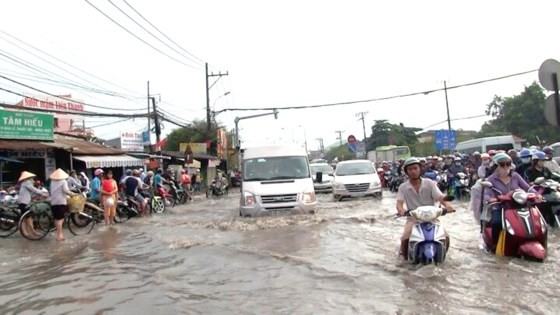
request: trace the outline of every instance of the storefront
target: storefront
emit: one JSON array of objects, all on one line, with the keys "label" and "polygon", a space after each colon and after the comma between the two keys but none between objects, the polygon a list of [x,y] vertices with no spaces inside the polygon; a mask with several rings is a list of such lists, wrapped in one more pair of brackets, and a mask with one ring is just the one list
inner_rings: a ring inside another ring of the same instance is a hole
[{"label": "storefront", "polygon": [[57,145],[53,143],[53,115],[49,114],[14,111],[0,110],[0,155],[3,159],[1,165],[1,181],[2,188],[15,184],[22,171],[28,171],[37,175],[39,179],[44,180],[51,172],[55,170],[54,151]]}]

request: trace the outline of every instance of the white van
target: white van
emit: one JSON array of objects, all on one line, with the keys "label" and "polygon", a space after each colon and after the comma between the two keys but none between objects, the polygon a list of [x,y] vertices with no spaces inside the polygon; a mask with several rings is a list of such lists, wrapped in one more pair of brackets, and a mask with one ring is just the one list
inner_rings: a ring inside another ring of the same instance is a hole
[{"label": "white van", "polygon": [[241,195],[240,202],[240,217],[301,213],[315,213],[317,202],[307,154],[303,148],[290,145],[247,148],[243,151]]},{"label": "white van", "polygon": [[480,138],[461,142],[456,144],[455,150],[462,153],[467,154],[471,154],[477,151],[481,153],[487,152],[490,150],[502,150],[507,151],[511,149],[521,150],[521,142],[515,142],[513,136],[509,135],[504,136],[499,136]]}]

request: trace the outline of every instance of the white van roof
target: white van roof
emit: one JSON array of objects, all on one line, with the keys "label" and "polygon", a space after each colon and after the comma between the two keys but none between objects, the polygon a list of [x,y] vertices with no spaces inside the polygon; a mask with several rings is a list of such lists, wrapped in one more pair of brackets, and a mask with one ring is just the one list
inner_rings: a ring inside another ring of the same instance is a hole
[{"label": "white van roof", "polygon": [[510,143],[513,144],[514,140],[513,136],[509,135],[504,135],[506,136],[498,136],[488,137],[473,139],[461,142],[456,144],[455,150],[460,151],[467,148],[471,148],[474,145],[480,144],[481,146],[484,142],[485,145],[493,145],[506,144]]},{"label": "white van roof", "polygon": [[244,149],[243,158],[244,160],[249,159],[265,157],[291,156],[308,156],[304,148],[294,145],[277,145],[275,146],[252,147]]}]

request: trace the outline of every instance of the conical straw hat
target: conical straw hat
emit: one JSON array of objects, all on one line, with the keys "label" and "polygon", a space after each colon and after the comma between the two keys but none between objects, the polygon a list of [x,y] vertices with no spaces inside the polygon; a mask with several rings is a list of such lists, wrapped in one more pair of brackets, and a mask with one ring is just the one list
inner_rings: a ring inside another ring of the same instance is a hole
[{"label": "conical straw hat", "polygon": [[57,170],[53,172],[50,176],[50,179],[55,180],[66,180],[69,176],[67,173],[60,168],[57,169]]},{"label": "conical straw hat", "polygon": [[34,177],[36,177],[36,175],[32,173],[25,171],[23,172],[22,172],[20,177],[18,181],[18,182],[27,179]]}]

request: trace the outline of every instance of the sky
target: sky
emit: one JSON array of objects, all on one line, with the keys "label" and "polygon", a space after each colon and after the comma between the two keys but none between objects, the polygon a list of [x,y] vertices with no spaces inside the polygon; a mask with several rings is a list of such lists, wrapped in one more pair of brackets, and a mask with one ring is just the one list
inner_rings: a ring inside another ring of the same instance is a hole
[{"label": "sky", "polygon": [[[445,96],[443,91],[383,101],[307,109],[282,110],[281,107],[326,104],[379,98],[443,88],[444,83],[454,86],[537,69],[545,59],[560,59],[560,42],[554,40],[560,1],[324,1],[228,1],[224,0],[190,1],[88,0],[60,0],[56,1],[21,0],[4,3],[0,16],[0,75],[55,94],[70,94],[86,103],[112,108],[106,110],[86,106],[86,110],[108,113],[141,113],[147,106],[147,81],[161,108],[173,119],[182,123],[206,119],[206,93],[204,63],[208,62],[210,73],[227,73],[210,88],[210,107],[216,111],[234,108],[280,108],[277,119],[272,115],[239,120],[239,132],[244,147],[276,143],[307,143],[309,150],[317,150],[321,137],[325,147],[337,142],[339,130],[345,140],[351,134],[363,140],[362,123],[357,114],[364,111],[367,137],[375,120],[383,119],[413,127],[436,129],[447,129]],[[537,71],[515,77],[447,91],[452,129],[477,130],[489,117],[465,118],[484,114],[494,95],[513,96],[538,79]],[[86,126],[93,127],[97,136],[108,139],[118,137],[121,131],[140,131],[147,127],[147,119],[97,118],[86,118]],[[231,130],[236,119],[272,111],[228,111],[217,114],[216,119]],[[39,94],[28,88],[0,78],[0,87],[24,94]],[[21,97],[0,91],[0,102],[17,103]],[[172,48],[155,39],[118,10],[115,5],[122,10]],[[152,46],[148,46],[104,16],[98,9]],[[181,47],[176,46],[133,11],[131,7]],[[165,121],[164,136],[177,127]],[[26,46],[22,42],[34,46],[56,58],[52,58]],[[104,95],[108,92],[119,93],[119,97]]]}]

